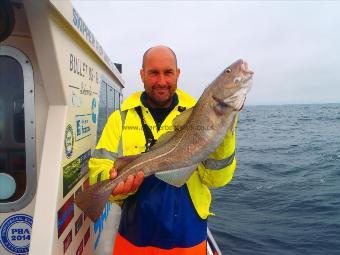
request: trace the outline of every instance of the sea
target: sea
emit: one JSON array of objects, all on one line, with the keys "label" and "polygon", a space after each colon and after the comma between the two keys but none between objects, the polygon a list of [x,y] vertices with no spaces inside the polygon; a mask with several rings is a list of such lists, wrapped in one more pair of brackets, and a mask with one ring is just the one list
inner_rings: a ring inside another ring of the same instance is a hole
[{"label": "sea", "polygon": [[213,190],[212,212],[216,215],[209,218],[209,227],[223,255],[235,254],[246,255],[295,255],[299,254],[308,255],[340,255],[340,104],[314,104],[312,105],[286,105],[246,106],[240,114],[237,130],[237,143],[236,147],[237,167],[232,181],[225,187]]}]

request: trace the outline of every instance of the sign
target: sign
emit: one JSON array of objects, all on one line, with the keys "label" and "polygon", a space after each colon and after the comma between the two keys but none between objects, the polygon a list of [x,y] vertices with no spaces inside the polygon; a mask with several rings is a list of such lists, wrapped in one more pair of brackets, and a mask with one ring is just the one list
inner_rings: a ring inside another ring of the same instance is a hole
[{"label": "sign", "polygon": [[29,250],[29,246],[31,237],[32,222],[33,220],[31,216],[24,214],[14,214],[6,219],[2,224],[0,228],[1,237],[0,240],[3,247],[9,252],[13,254],[22,255],[28,254]]},{"label": "sign", "polygon": [[76,126],[76,141],[82,140],[83,139],[91,135],[91,125],[90,127],[92,120],[92,114],[85,114],[81,115],[77,115],[75,116]]},{"label": "sign", "polygon": [[68,225],[74,217],[74,199],[72,195],[58,211],[58,216],[57,222],[58,226],[58,238],[60,238],[60,237]]},{"label": "sign", "polygon": [[68,193],[79,181],[87,172],[88,171],[88,167],[87,163],[91,155],[91,150],[88,150],[77,158],[65,166],[63,168],[63,197],[65,197]]}]

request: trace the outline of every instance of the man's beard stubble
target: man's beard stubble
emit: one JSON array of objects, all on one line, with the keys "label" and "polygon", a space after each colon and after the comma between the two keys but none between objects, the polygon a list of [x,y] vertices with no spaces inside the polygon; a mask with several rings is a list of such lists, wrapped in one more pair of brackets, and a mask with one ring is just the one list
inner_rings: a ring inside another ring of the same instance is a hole
[{"label": "man's beard stubble", "polygon": [[171,105],[172,100],[172,96],[171,96],[166,100],[163,101],[157,100],[152,97],[148,95],[147,96],[148,101],[152,103],[152,104],[157,107],[154,108],[167,108],[168,105]]}]

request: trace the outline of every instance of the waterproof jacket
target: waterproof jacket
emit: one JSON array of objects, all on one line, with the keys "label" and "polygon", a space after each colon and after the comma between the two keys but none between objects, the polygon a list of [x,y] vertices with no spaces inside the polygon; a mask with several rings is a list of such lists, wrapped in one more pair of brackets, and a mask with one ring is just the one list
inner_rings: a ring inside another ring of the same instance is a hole
[{"label": "waterproof jacket", "polygon": [[[113,252],[114,255],[206,255],[207,233],[207,217],[211,214],[209,210],[211,201],[211,195],[209,187],[221,187],[230,181],[236,168],[235,149],[235,133],[228,131],[222,143],[208,159],[201,163],[189,179],[186,184],[178,188],[161,181],[153,175],[146,177],[137,191],[133,194],[110,197],[111,201],[120,204],[122,208],[121,218]],[[122,109],[111,114],[96,148],[89,162],[90,184],[109,178],[109,172],[116,158],[120,155],[128,156],[142,153],[146,150],[147,144],[145,136],[149,136],[145,129],[145,123],[156,140],[163,134],[173,130],[172,121],[181,112],[194,106],[196,102],[193,98],[182,91],[177,89],[175,97],[177,104],[168,109],[169,113],[161,124],[156,122],[152,115],[156,117],[154,109],[147,109],[141,100],[145,94],[139,92],[129,97],[122,105]],[[141,109],[138,115],[137,108]]]}]

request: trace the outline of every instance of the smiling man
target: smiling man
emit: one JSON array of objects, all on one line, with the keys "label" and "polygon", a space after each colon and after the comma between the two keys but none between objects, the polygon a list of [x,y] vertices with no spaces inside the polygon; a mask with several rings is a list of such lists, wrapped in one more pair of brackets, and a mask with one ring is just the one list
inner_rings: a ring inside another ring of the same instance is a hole
[{"label": "smiling man", "polygon": [[[186,184],[179,188],[168,184],[152,175],[145,178],[142,170],[134,176],[130,175],[125,182],[121,182],[114,190],[110,199],[113,203],[118,203],[122,208],[121,218],[113,252],[114,255],[204,255],[207,251],[207,219],[210,214],[211,194],[208,187],[220,187],[228,183],[232,178],[236,165],[236,160],[234,156],[235,144],[235,132],[228,132],[223,141],[213,154],[209,156],[209,162],[214,161],[214,169],[209,169],[209,164],[201,163],[189,179]],[[139,154],[149,150],[160,136],[173,129],[172,122],[177,115],[196,104],[196,100],[189,95],[176,88],[180,70],[177,66],[176,54],[169,48],[161,45],[148,49],[143,56],[143,63],[140,74],[145,90],[132,95],[124,101],[120,111],[116,111],[110,116],[94,153],[89,161],[90,177],[91,184],[109,178],[114,179],[117,175],[117,169],[112,167],[119,154],[126,156]]]},{"label": "smiling man", "polygon": [[158,46],[150,49],[146,51],[143,57],[143,65],[140,71],[140,75],[144,85],[145,92],[147,96],[147,102],[151,107],[156,108],[166,108],[170,107],[174,95],[177,88],[177,81],[180,74],[180,70],[177,66],[177,62],[175,54],[171,49],[163,46]]}]

